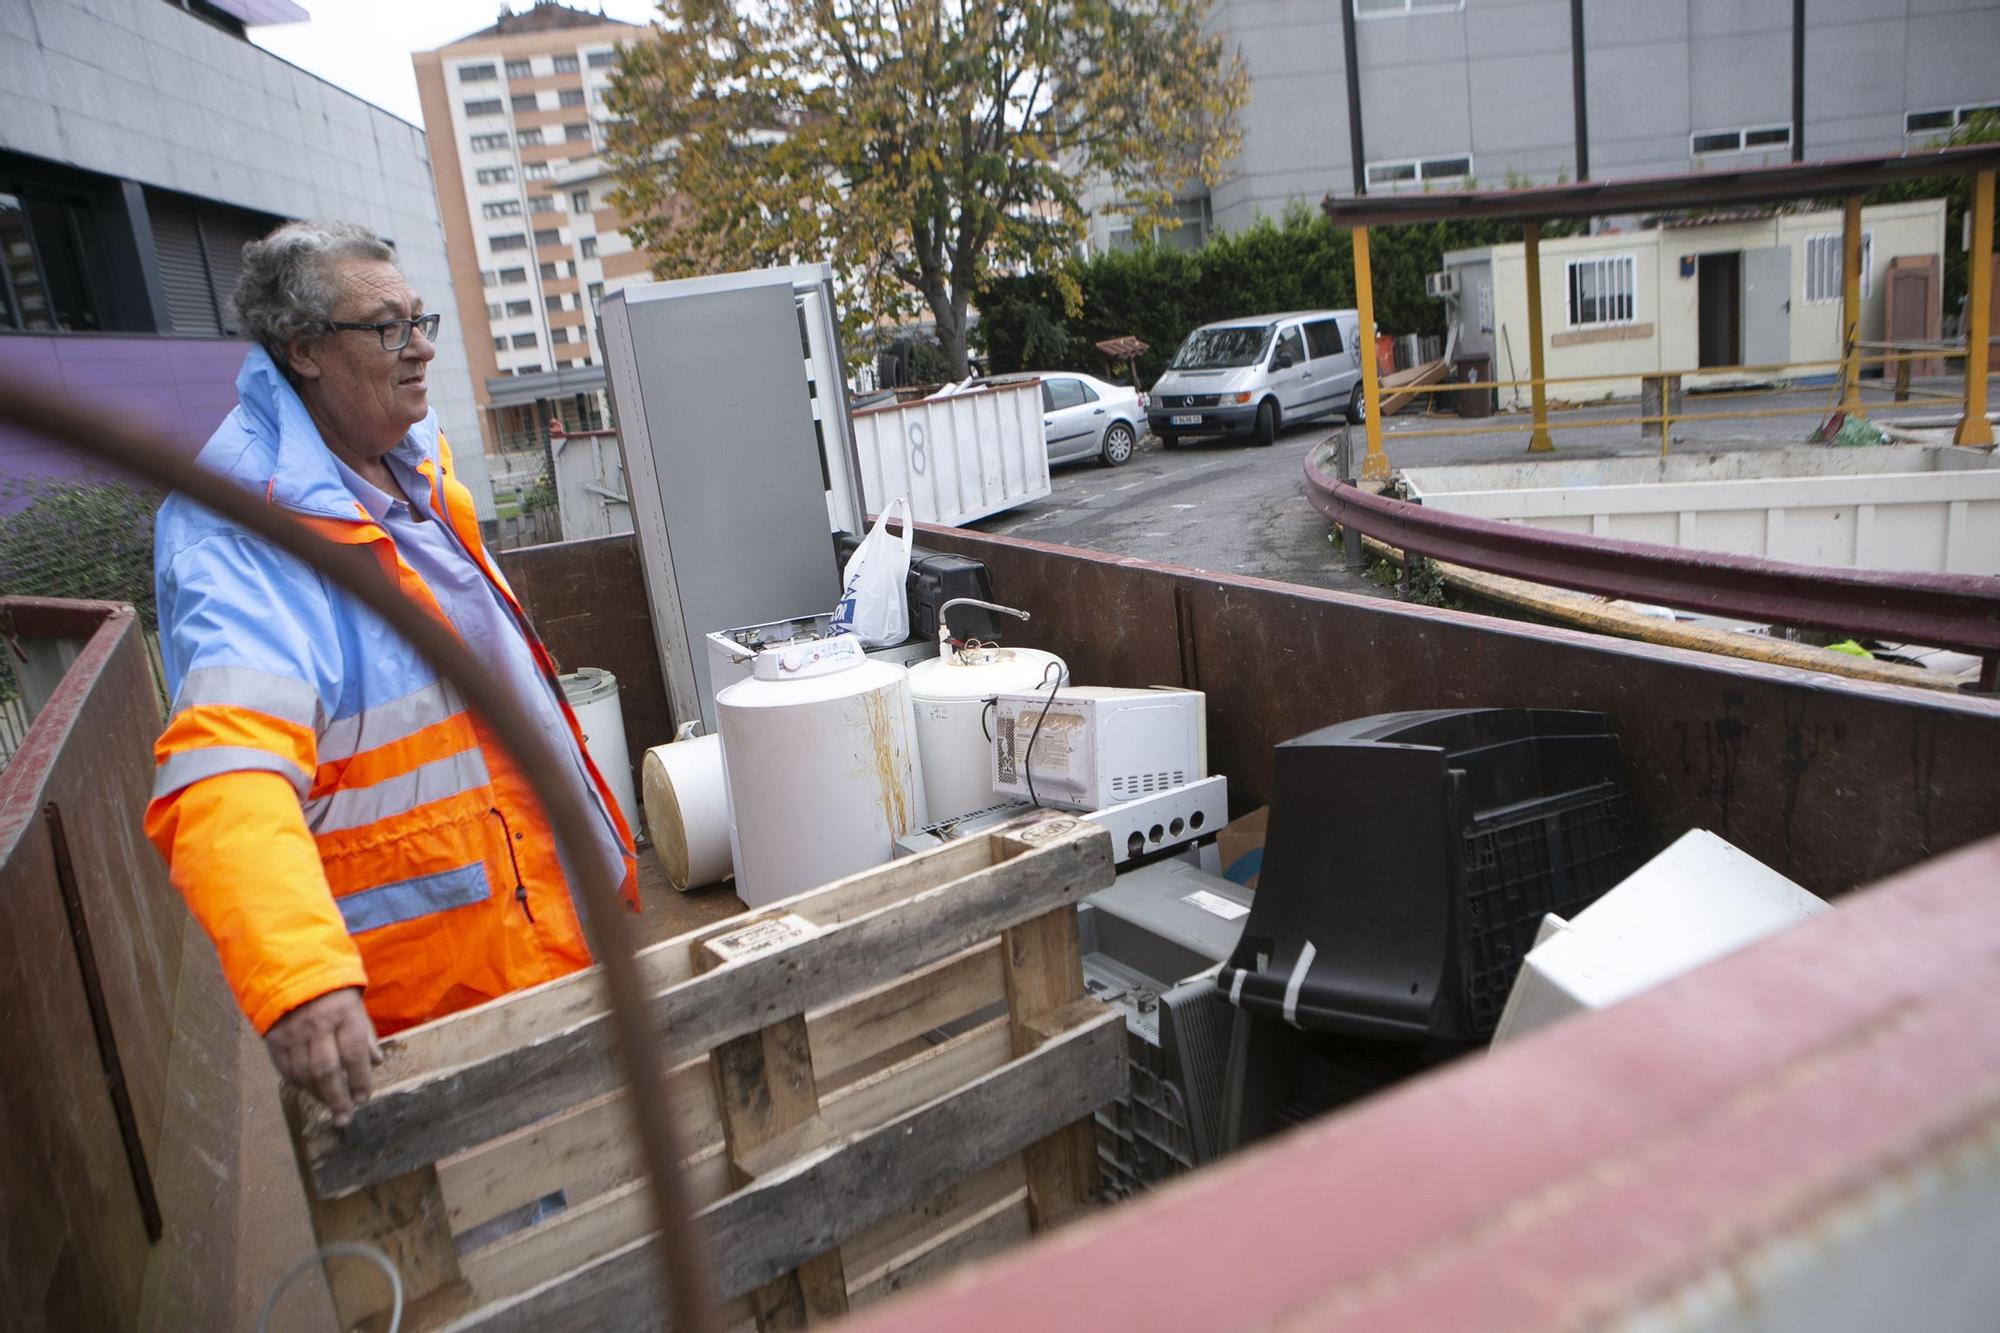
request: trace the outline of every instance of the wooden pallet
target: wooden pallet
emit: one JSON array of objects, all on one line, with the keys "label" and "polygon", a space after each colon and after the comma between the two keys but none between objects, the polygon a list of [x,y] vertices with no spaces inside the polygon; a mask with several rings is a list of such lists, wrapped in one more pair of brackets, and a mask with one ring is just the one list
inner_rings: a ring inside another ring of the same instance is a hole
[{"label": "wooden pallet", "polygon": [[[1091,1113],[1125,1091],[1123,1020],[1083,992],[1074,904],[1113,880],[1112,849],[1104,831],[1070,817],[1057,817],[885,866],[651,948],[639,956],[653,1022],[675,1059],[666,1081],[728,1326],[788,1327],[835,1317],[959,1261],[1000,1248],[1079,1212],[1096,1180]],[[321,1243],[355,1239],[382,1247],[400,1267],[409,1301],[403,1329],[663,1328],[667,1317],[651,1240],[651,1201],[629,1116],[600,981],[595,968],[390,1038],[374,1096],[340,1132],[317,1105],[288,1107],[301,1169]],[[370,1265],[340,1259],[326,1270],[343,1326],[386,1324],[388,1284]],[[506,1229],[558,1190],[565,1205],[540,1221]]]}]

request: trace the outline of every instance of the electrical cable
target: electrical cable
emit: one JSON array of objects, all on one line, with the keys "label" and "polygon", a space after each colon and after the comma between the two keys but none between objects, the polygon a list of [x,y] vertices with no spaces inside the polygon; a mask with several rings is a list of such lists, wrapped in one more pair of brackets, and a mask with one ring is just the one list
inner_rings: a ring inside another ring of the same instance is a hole
[{"label": "electrical cable", "polygon": [[1024,755],[1024,770],[1031,804],[1037,808],[1042,808],[1035,791],[1032,767],[1034,747],[1042,729],[1043,724],[1060,688],[1063,670],[1059,662],[1051,662],[1045,666],[1041,683],[1037,688],[1048,687],[1049,696],[1038,716]]},{"label": "electrical cable", "polygon": [[364,1259],[374,1264],[387,1276],[391,1289],[391,1307],[387,1333],[399,1333],[405,1305],[405,1291],[399,1270],[383,1251],[376,1246],[360,1242],[336,1241],[321,1246],[295,1263],[277,1282],[268,1295],[257,1320],[256,1333],[266,1333],[270,1318],[282,1293],[301,1275],[326,1258],[343,1257]]},{"label": "electrical cable", "polygon": [[[383,619],[455,686],[489,727],[543,805],[568,864],[578,867],[583,898],[602,909],[582,914],[592,955],[600,965],[656,1210],[655,1248],[673,1327],[686,1333],[705,1333],[714,1328],[713,1276],[704,1235],[693,1224],[694,1201],[683,1173],[681,1133],[669,1118],[665,1080],[666,1042],[655,1031],[634,955],[634,935],[608,868],[587,851],[594,845],[598,816],[586,805],[583,791],[551,776],[566,771],[567,760],[496,676],[449,629],[395,588],[368,545],[344,546],[328,541],[264,498],[187,459],[180,446],[99,408],[82,406],[12,378],[0,377],[0,422],[103,459],[164,490],[174,490],[306,563]],[[330,1116],[321,1109],[307,1117],[306,1134],[331,1134]],[[346,1134],[366,1133],[368,1106],[363,1104]]]}]

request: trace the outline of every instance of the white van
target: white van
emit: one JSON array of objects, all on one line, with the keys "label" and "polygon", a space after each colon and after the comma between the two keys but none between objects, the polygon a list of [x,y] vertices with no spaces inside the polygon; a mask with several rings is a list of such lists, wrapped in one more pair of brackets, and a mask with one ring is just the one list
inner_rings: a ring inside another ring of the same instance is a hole
[{"label": "white van", "polygon": [[1167,449],[1190,437],[1251,435],[1259,445],[1270,445],[1282,425],[1337,413],[1356,423],[1362,420],[1364,408],[1361,374],[1363,347],[1356,310],[1321,310],[1249,317],[1207,324],[1189,334],[1148,396],[1148,425]]}]

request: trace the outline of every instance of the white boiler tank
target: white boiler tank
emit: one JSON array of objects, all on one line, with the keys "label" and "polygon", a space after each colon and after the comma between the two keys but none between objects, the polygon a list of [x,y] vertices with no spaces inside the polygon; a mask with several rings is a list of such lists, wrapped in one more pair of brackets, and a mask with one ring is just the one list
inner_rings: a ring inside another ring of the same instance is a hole
[{"label": "white boiler tank", "polygon": [[990,755],[990,720],[986,718],[987,701],[997,694],[1036,691],[1053,679],[1068,684],[1067,667],[1055,654],[1027,648],[971,647],[919,663],[909,670],[928,812],[932,823],[945,822],[994,805]]},{"label": "white boiler tank", "polygon": [[858,638],[844,635],[766,650],[754,659],[751,677],[728,686],[716,696],[738,894],[749,907],[761,906],[893,859],[895,839],[928,823],[908,672],[903,666],[867,659]]}]

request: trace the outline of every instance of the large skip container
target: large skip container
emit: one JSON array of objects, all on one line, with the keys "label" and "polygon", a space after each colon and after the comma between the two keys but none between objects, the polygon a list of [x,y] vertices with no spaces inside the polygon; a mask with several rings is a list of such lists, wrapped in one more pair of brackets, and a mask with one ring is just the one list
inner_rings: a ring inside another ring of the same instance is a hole
[{"label": "large skip container", "polygon": [[912,402],[864,409],[853,414],[852,421],[867,511],[878,514],[894,498],[907,495],[915,521],[954,526],[1010,509],[1051,493],[1040,381],[1025,381]]}]

